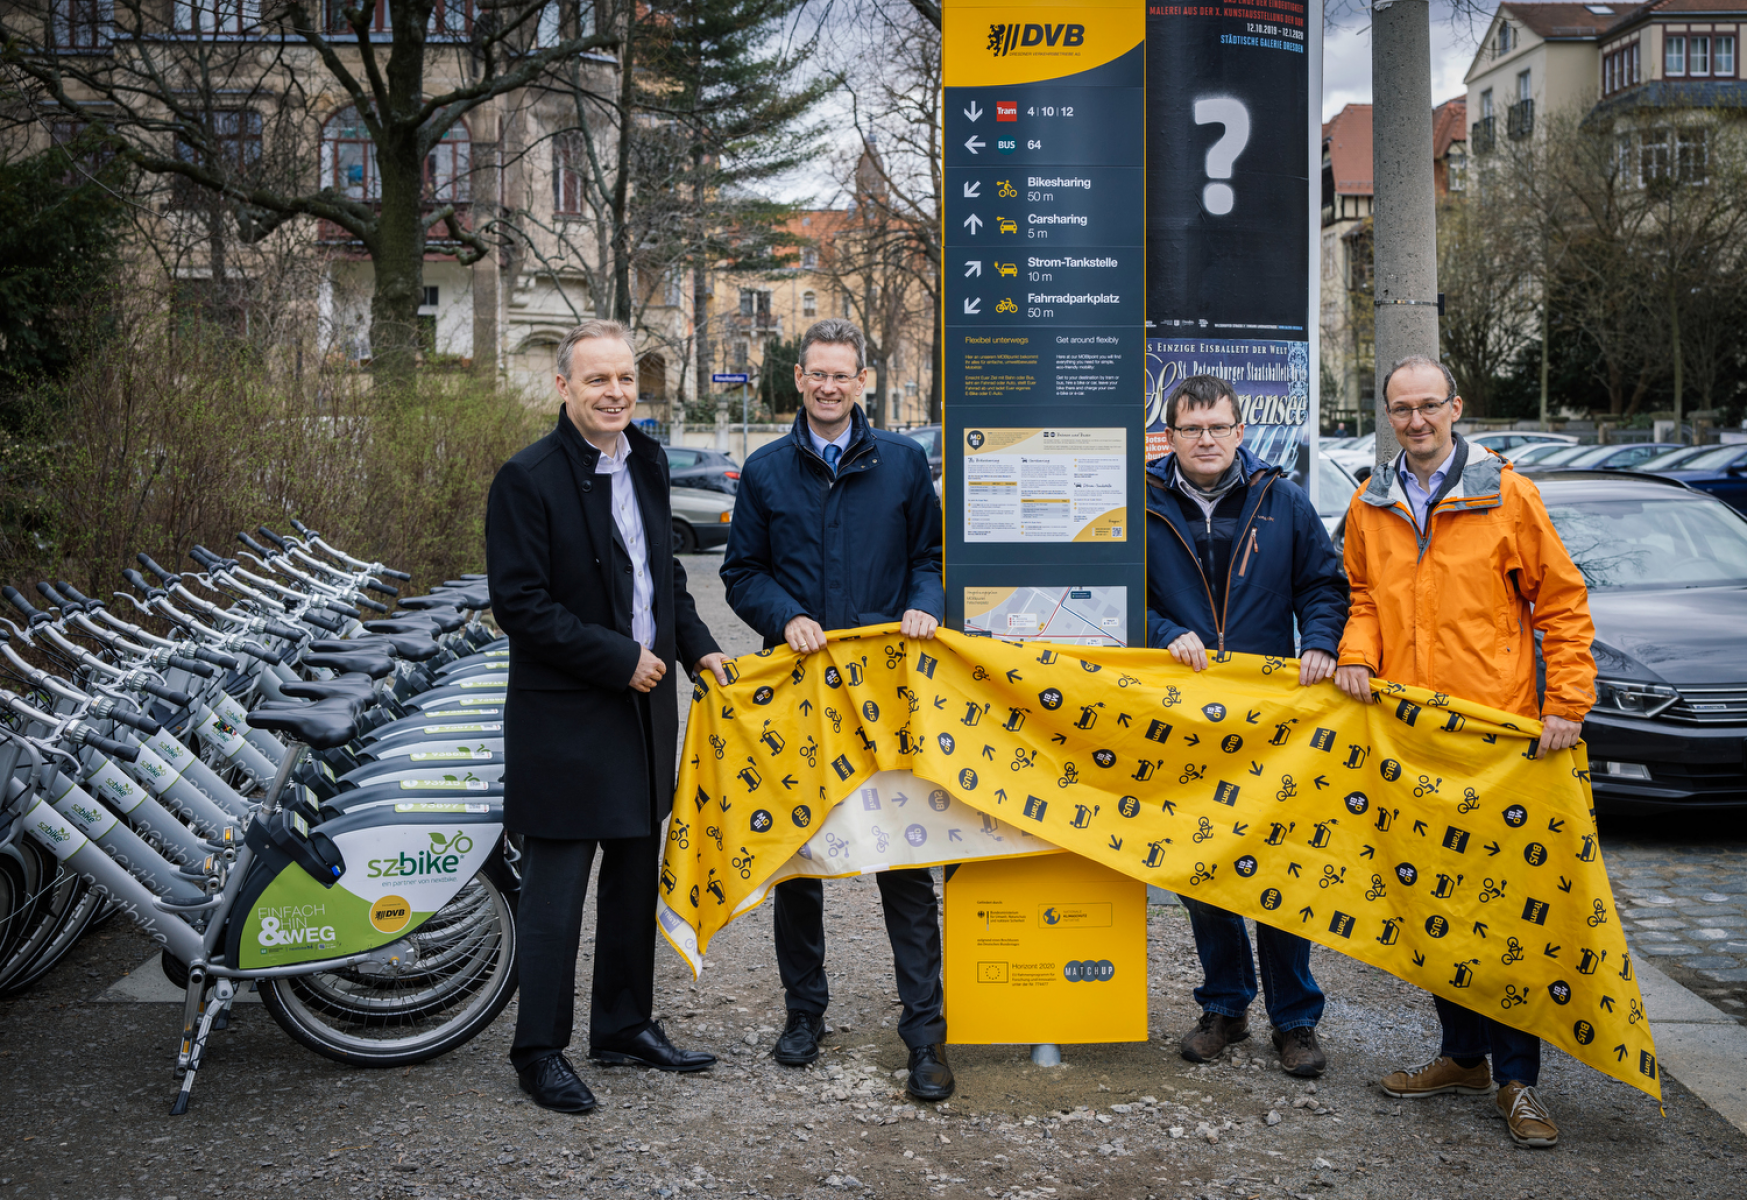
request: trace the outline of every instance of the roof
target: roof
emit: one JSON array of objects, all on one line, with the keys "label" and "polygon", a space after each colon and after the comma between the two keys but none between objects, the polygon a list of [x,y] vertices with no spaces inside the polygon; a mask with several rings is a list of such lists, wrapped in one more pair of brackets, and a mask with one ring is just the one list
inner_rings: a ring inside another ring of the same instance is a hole
[{"label": "roof", "polygon": [[[1620,3],[1593,3],[1505,3],[1499,7],[1544,40],[1592,40],[1642,6]],[[1604,13],[1593,11],[1598,8],[1610,10]]]},{"label": "roof", "polygon": [[1466,100],[1464,96],[1449,100],[1433,109],[1433,159],[1439,160],[1445,157],[1453,143],[1466,142],[1468,135],[1466,115]]},{"label": "roof", "polygon": [[1348,104],[1324,125],[1324,146],[1330,159],[1335,193],[1341,195],[1373,195],[1373,110],[1370,104]]},{"label": "roof", "polygon": [[1747,108],[1747,80],[1664,79],[1633,86],[1614,96],[1597,104],[1584,118],[1585,122],[1600,120],[1642,109],[1732,109]]}]

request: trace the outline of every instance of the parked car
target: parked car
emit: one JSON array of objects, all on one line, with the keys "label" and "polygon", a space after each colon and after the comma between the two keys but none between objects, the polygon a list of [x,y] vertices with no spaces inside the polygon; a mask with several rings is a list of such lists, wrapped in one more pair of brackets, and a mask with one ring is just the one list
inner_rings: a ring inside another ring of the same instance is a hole
[{"label": "parked car", "polygon": [[1524,470],[1546,461],[1557,458],[1561,459],[1573,457],[1585,447],[1575,446],[1564,443],[1539,443],[1533,445],[1517,448],[1515,452],[1507,456],[1515,469]]},{"label": "parked car", "polygon": [[1629,444],[1586,447],[1584,451],[1565,461],[1561,464],[1572,469],[1622,470],[1636,470],[1646,461],[1669,450],[1679,448],[1674,444],[1652,443]]},{"label": "parked car", "polygon": [[1666,451],[1641,465],[1639,469],[1646,472],[1655,473],[1675,469],[1681,464],[1717,448],[1712,445],[1701,445],[1697,446],[1682,446],[1676,449]]},{"label": "parked car", "polygon": [[1660,477],[1636,473],[1574,471],[1551,474],[1536,481],[1553,523],[1589,585],[1589,607],[1596,625],[1597,703],[1584,724],[1597,810],[1624,815],[1747,806],[1747,656],[1740,652],[1747,629],[1747,519],[1714,498]]},{"label": "parked car", "polygon": [[1714,496],[1741,512],[1747,513],[1747,443],[1708,447],[1709,453],[1696,455],[1682,462],[1674,469],[1659,469],[1658,474]]},{"label": "parked car", "polygon": [[1326,456],[1339,464],[1357,479],[1362,481],[1367,478],[1374,463],[1376,434],[1372,432],[1357,438],[1337,449],[1325,451]]},{"label": "parked car", "polygon": [[916,441],[923,449],[928,459],[932,477],[938,483],[942,476],[943,466],[943,431],[940,425],[929,425],[915,428],[907,431],[907,435]]},{"label": "parked car", "polygon": [[733,496],[736,492],[740,473],[738,465],[732,457],[720,451],[688,447],[666,447],[671,486],[675,488],[691,488],[720,492]]},{"label": "parked car", "polygon": [[1501,430],[1478,433],[1464,438],[1471,443],[1488,448],[1511,460],[1515,461],[1515,452],[1521,448],[1550,443],[1572,445],[1577,443],[1578,438],[1572,435],[1529,430]]},{"label": "parked car", "polygon": [[734,497],[719,491],[700,488],[675,486],[670,493],[672,517],[672,552],[678,554],[713,548],[725,544],[729,536]]},{"label": "parked car", "polygon": [[1318,516],[1331,536],[1339,542],[1339,531],[1345,519],[1352,496],[1360,486],[1352,473],[1326,453],[1319,454],[1317,486],[1315,500]]}]

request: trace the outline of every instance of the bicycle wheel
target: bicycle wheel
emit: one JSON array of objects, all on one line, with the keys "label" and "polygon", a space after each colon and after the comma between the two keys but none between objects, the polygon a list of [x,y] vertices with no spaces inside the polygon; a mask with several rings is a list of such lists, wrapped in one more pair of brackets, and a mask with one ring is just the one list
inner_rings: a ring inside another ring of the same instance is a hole
[{"label": "bicycle wheel", "polygon": [[487,1027],[506,1006],[516,987],[514,907],[510,896],[488,872],[482,871],[417,931],[396,945],[404,960],[393,969],[362,964],[343,970],[261,981],[260,992],[266,1008],[293,1039],[325,1057],[357,1065],[388,1067],[425,1061],[458,1047]]},{"label": "bicycle wheel", "polygon": [[23,991],[45,976],[89,929],[106,903],[104,897],[80,880],[76,880],[78,889],[72,903],[65,910],[50,936],[27,964],[6,982],[4,989],[0,989],[0,997],[10,996]]}]

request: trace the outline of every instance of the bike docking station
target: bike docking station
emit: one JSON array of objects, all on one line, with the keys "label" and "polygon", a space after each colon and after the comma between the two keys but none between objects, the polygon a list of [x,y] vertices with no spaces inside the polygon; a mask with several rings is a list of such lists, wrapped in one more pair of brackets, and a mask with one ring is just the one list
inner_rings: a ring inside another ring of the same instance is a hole
[{"label": "bike docking station", "polygon": [[[944,0],[945,185],[941,262],[946,628],[1036,646],[1044,664],[1062,647],[1145,646],[1147,626],[1145,463],[1164,454],[1165,400],[1183,376],[1210,372],[1230,380],[1250,446],[1314,494],[1317,242],[1321,143],[1311,99],[1320,93],[1320,2],[1259,10],[1148,6],[1114,0],[1069,5],[1040,1]],[[1140,881],[1067,852],[949,866],[944,889],[944,989],[953,1043],[1032,1044],[1034,1064],[1060,1065],[1059,1044],[1147,1040],[1147,887]],[[1013,709],[1004,728],[1015,731],[1027,712]]]}]

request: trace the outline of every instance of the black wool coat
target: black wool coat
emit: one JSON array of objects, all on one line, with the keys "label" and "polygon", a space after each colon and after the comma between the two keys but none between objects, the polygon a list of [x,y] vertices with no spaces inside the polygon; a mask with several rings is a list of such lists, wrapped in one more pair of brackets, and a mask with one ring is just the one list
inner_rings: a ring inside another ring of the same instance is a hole
[{"label": "black wool coat", "polygon": [[632,562],[611,515],[611,476],[594,474],[599,454],[561,409],[556,429],[509,460],[497,473],[490,491],[486,519],[487,565],[493,616],[510,641],[505,723],[505,818],[510,831],[558,840],[647,837],[670,810],[675,781],[678,661],[689,670],[701,657],[719,650],[687,590],[685,571],[671,553],[671,514],[667,463],[661,445],[634,427],[625,431],[631,447],[629,461],[650,559],[655,637],[652,652],[667,664],[667,672],[646,700],[628,685],[641,656],[632,634]]}]

